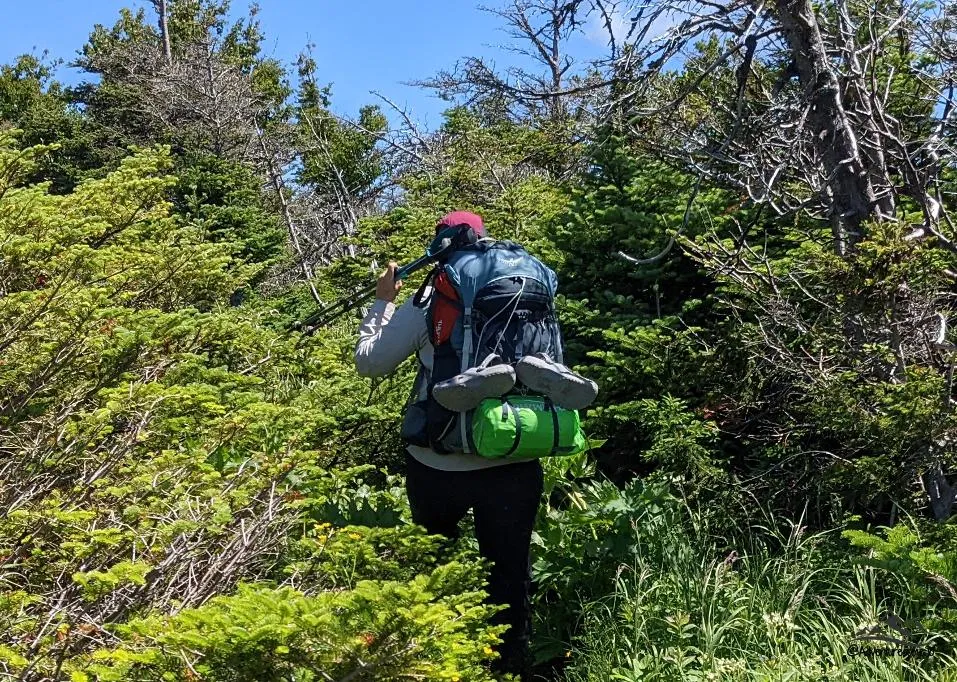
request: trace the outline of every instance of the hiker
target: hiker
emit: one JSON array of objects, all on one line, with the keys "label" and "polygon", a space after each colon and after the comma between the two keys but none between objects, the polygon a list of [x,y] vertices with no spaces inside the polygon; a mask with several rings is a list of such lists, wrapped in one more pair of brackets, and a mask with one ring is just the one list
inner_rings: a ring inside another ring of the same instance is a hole
[{"label": "hiker", "polygon": [[[442,447],[437,436],[417,441],[415,436],[407,437],[410,423],[431,418],[436,411],[455,417],[476,407],[483,399],[506,394],[521,380],[524,385],[552,396],[546,399],[573,411],[593,401],[598,387],[545,354],[530,355],[511,365],[493,350],[479,364],[438,383],[429,381],[450,358],[458,372],[459,356],[444,349],[463,308],[442,272],[426,281],[420,291],[397,308],[393,303],[403,283],[395,279],[397,264],[392,261],[377,282],[376,299],[361,325],[354,359],[362,377],[390,375],[405,358],[417,354],[420,365],[412,405],[408,406],[403,432],[407,444],[407,489],[413,520],[431,533],[455,539],[459,534],[458,525],[471,508],[474,514],[475,532],[481,555],[492,563],[489,580],[489,601],[508,606],[496,615],[494,622],[508,624],[494,668],[521,675],[528,669],[530,628],[529,575],[530,539],[543,489],[543,474],[540,460],[491,459],[471,452],[452,451]],[[480,215],[459,211],[443,216],[435,230],[465,230],[471,244],[490,242]],[[499,347],[512,320],[525,286],[524,281],[512,308],[499,317],[500,331],[497,335]],[[552,307],[549,323],[558,331]],[[442,431],[455,433],[452,420]],[[413,413],[417,407],[423,412],[417,418]]]}]

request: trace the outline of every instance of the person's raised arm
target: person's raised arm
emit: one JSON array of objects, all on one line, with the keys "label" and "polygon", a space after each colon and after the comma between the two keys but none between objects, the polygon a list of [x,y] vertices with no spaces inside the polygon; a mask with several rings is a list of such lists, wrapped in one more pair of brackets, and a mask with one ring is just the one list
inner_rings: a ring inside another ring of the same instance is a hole
[{"label": "person's raised arm", "polygon": [[376,290],[376,299],[362,323],[359,332],[359,338],[355,351],[355,360],[358,372],[361,376],[370,377],[385,376],[394,371],[402,362],[425,344],[427,332],[423,312],[413,306],[411,298],[397,309],[394,304],[395,298],[402,285],[401,280],[394,279],[398,265],[391,261],[388,267],[379,278]]}]

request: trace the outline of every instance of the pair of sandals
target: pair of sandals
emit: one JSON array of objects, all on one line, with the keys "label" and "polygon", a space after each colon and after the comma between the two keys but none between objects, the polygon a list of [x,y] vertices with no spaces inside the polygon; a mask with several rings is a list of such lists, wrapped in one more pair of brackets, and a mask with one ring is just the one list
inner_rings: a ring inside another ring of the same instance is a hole
[{"label": "pair of sandals", "polygon": [[500,356],[492,353],[479,365],[449,379],[435,384],[432,395],[440,405],[454,412],[463,412],[476,408],[483,399],[501,396],[513,389],[518,381],[533,392],[549,397],[557,406],[570,410],[579,410],[591,404],[597,396],[598,388],[596,383],[574,372],[562,364],[554,361],[543,352],[523,357],[513,366],[504,362]]}]

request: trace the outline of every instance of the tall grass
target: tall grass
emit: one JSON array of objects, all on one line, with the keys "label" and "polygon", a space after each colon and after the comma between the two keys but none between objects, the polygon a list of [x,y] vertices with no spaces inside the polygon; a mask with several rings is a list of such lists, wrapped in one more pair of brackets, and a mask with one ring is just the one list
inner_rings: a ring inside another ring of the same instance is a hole
[{"label": "tall grass", "polygon": [[578,636],[565,672],[568,682],[641,681],[718,681],[825,680],[829,682],[957,680],[957,664],[951,656],[954,633],[930,632],[923,628],[934,608],[916,595],[903,577],[855,562],[836,533],[807,533],[801,525],[773,522],[748,527],[729,538],[714,538],[703,519],[685,505],[684,522],[674,524],[665,532],[644,533],[641,524],[633,524],[634,541],[631,561],[618,565],[610,595],[585,603]]}]

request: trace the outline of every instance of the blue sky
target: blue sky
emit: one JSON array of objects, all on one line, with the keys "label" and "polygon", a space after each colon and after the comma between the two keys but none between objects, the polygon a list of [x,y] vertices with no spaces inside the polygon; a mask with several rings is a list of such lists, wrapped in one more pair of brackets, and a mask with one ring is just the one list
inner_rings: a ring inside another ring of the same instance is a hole
[{"label": "blue sky", "polygon": [[[333,108],[343,114],[354,114],[361,105],[376,101],[369,91],[376,90],[411,110],[418,121],[434,129],[446,104],[421,89],[403,85],[404,81],[425,78],[453,65],[461,56],[489,56],[502,67],[516,58],[498,47],[505,41],[498,18],[478,9],[475,0],[260,0],[260,18],[266,37],[265,52],[289,64],[307,43],[313,43],[320,81],[333,83]],[[18,0],[4,4],[4,19],[0,26],[0,62],[7,63],[20,53],[48,50],[51,56],[72,60],[96,22],[112,26],[121,7],[150,6],[142,0]],[[574,49],[583,56],[597,55],[602,47],[597,40],[580,39]],[[58,76],[65,81],[74,82],[80,77],[64,67]],[[245,8],[246,3],[234,0],[234,8]]]}]

